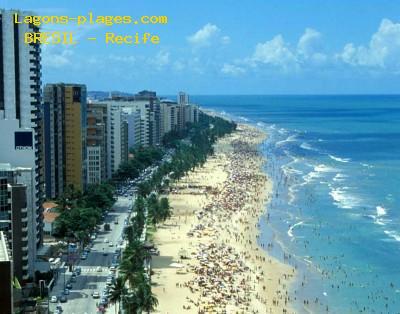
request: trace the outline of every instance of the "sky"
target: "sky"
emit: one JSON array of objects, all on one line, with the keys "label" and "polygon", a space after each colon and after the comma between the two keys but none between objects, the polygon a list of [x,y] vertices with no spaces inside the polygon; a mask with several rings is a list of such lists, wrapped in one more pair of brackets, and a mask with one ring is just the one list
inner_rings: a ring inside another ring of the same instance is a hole
[{"label": "sky", "polygon": [[[46,25],[41,28],[45,31],[59,30],[72,31],[80,41],[76,46],[52,45],[42,46],[43,83],[65,82],[84,83],[92,90],[135,92],[144,89],[154,90],[161,94],[170,95],[182,90],[192,94],[400,94],[400,1],[372,0],[291,0],[254,0],[250,1],[220,0],[185,1],[170,0],[0,0],[0,7],[31,10],[38,15],[87,15],[90,10],[96,15],[130,15],[137,18],[143,15],[168,15],[168,25],[117,25],[110,27],[98,25],[71,26]],[[146,32],[160,36],[159,45],[107,45],[103,41],[106,32],[113,32],[120,36]],[[88,41],[86,37],[97,37],[98,41]]]}]

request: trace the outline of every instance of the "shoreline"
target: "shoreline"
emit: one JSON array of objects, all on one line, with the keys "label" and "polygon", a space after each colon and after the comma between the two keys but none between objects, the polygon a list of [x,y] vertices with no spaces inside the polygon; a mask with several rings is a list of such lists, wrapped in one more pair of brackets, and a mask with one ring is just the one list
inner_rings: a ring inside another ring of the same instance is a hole
[{"label": "shoreline", "polygon": [[224,310],[228,313],[294,313],[289,295],[289,287],[295,276],[294,268],[269,255],[267,249],[258,245],[260,217],[266,213],[266,206],[272,192],[272,183],[262,169],[265,159],[256,148],[267,136],[263,131],[249,125],[239,124],[237,131],[219,140],[215,147],[215,156],[210,156],[204,166],[193,171],[173,185],[169,198],[174,214],[164,225],[160,226],[154,235],[155,244],[160,249],[160,256],[153,257],[152,265],[154,272],[153,279],[154,285],[153,290],[160,302],[156,313],[174,313],[178,310],[188,313],[206,313]]}]

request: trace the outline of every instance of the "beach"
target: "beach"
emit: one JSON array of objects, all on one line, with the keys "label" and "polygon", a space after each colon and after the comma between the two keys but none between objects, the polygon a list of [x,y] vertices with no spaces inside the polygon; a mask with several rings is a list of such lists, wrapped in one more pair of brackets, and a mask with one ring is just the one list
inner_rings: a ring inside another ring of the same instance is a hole
[{"label": "beach", "polygon": [[172,185],[168,197],[173,210],[173,216],[157,228],[154,236],[154,242],[160,252],[160,256],[153,256],[152,267],[154,273],[152,277],[153,289],[159,302],[156,312],[161,313],[294,313],[288,291],[295,274],[293,267],[286,265],[267,254],[267,248],[258,246],[258,224],[260,216],[265,214],[265,206],[271,196],[272,183],[266,176],[261,167],[265,161],[256,147],[265,139],[266,134],[256,128],[240,124],[236,132],[219,140],[215,146],[215,154],[209,157],[204,165],[193,170],[180,180]]}]

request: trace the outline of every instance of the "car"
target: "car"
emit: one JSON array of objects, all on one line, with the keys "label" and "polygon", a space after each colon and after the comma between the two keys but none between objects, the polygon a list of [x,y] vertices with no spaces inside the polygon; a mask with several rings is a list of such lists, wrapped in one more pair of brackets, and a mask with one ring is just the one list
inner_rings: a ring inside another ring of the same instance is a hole
[{"label": "car", "polygon": [[109,241],[106,237],[104,240],[104,243],[108,243]]},{"label": "car", "polygon": [[81,260],[86,260],[87,258],[87,254],[82,254],[81,256]]},{"label": "car", "polygon": [[76,277],[72,276],[70,279],[71,282],[74,283],[76,282]]},{"label": "car", "polygon": [[102,267],[100,266],[99,265],[96,269],[97,272],[101,272],[102,271]]},{"label": "car", "polygon": [[115,272],[116,271],[116,267],[115,266],[111,266],[109,269],[111,270],[109,271]]},{"label": "car", "polygon": [[63,303],[67,302],[67,297],[65,295],[61,295],[59,299],[61,303]]},{"label": "car", "polygon": [[113,242],[109,242],[109,247],[113,247]]},{"label": "car", "polygon": [[159,256],[160,254],[159,250],[154,248],[153,248],[149,250],[150,255],[152,255]]},{"label": "car", "polygon": [[63,310],[61,305],[57,305],[54,313],[56,314],[60,314],[64,311]]},{"label": "car", "polygon": [[69,295],[70,292],[69,289],[68,290],[67,288],[63,290],[63,294],[65,295]]},{"label": "car", "polygon": [[106,298],[102,298],[100,302],[101,305],[107,305],[108,303],[108,299]]},{"label": "car", "polygon": [[71,290],[72,288],[72,284],[71,283],[67,283],[66,286],[67,289]]},{"label": "car", "polygon": [[92,294],[92,297],[96,299],[101,297],[100,296],[100,295],[98,291],[94,291]]},{"label": "car", "polygon": [[76,274],[79,275],[81,274],[81,268],[80,267],[76,267],[75,270]]},{"label": "car", "polygon": [[51,303],[57,303],[58,301],[58,297],[54,295],[53,295],[50,300]]},{"label": "car", "polygon": [[110,278],[108,278],[106,282],[107,287],[108,286],[111,286],[113,284],[113,280]]}]

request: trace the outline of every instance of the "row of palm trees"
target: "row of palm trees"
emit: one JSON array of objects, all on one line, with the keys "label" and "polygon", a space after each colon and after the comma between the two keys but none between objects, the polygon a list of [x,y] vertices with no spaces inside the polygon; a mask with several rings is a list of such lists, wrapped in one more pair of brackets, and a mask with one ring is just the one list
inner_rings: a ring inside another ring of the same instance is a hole
[{"label": "row of palm trees", "polygon": [[217,139],[236,130],[236,123],[220,118],[202,114],[199,123],[191,124],[187,136],[188,142],[182,141],[175,142],[170,140],[169,144],[173,143],[175,149],[175,153],[170,162],[164,162],[153,175],[150,179],[138,185],[138,193],[144,197],[148,195],[154,190],[158,191],[167,188],[171,180],[177,180],[198,166],[202,166],[205,162],[208,155],[213,154],[213,145]]},{"label": "row of palm trees", "polygon": [[115,304],[118,303],[121,310],[121,304],[125,310],[125,313],[134,314],[153,311],[159,302],[151,291],[151,285],[150,276],[145,272],[144,265],[150,261],[150,255],[140,240],[146,222],[145,211],[149,201],[139,195],[134,204],[133,210],[136,214],[132,217],[129,225],[125,229],[125,234],[128,241],[128,246],[124,249],[121,263],[119,267],[119,275],[113,285],[111,291],[110,302]]},{"label": "row of palm trees", "polygon": [[152,292],[150,277],[144,268],[145,262],[150,261],[150,256],[140,240],[146,221],[145,212],[147,208],[150,223],[155,225],[169,218],[171,214],[171,209],[167,198],[158,198],[157,192],[168,187],[171,180],[177,180],[188,172],[196,167],[205,163],[208,155],[213,153],[213,145],[218,138],[235,130],[236,124],[217,117],[202,114],[199,123],[192,124],[185,135],[189,143],[174,140],[173,133],[168,140],[175,149],[175,153],[170,162],[164,162],[149,180],[140,184],[138,188],[139,195],[136,200],[134,206],[135,216],[131,219],[131,223],[126,229],[126,234],[128,241],[128,245],[124,251],[119,270],[120,275],[112,286],[110,302],[117,303],[125,309],[127,313],[134,314],[154,311],[158,304],[158,300]]},{"label": "row of palm trees", "polygon": [[115,304],[118,303],[121,310],[122,306],[125,310],[125,313],[134,314],[145,312],[149,313],[155,310],[158,304],[158,300],[152,292],[150,278],[144,267],[145,260],[150,258],[149,254],[138,239],[134,241],[129,243],[123,254],[123,258],[119,267],[119,275],[113,285],[111,291],[110,302]]}]

